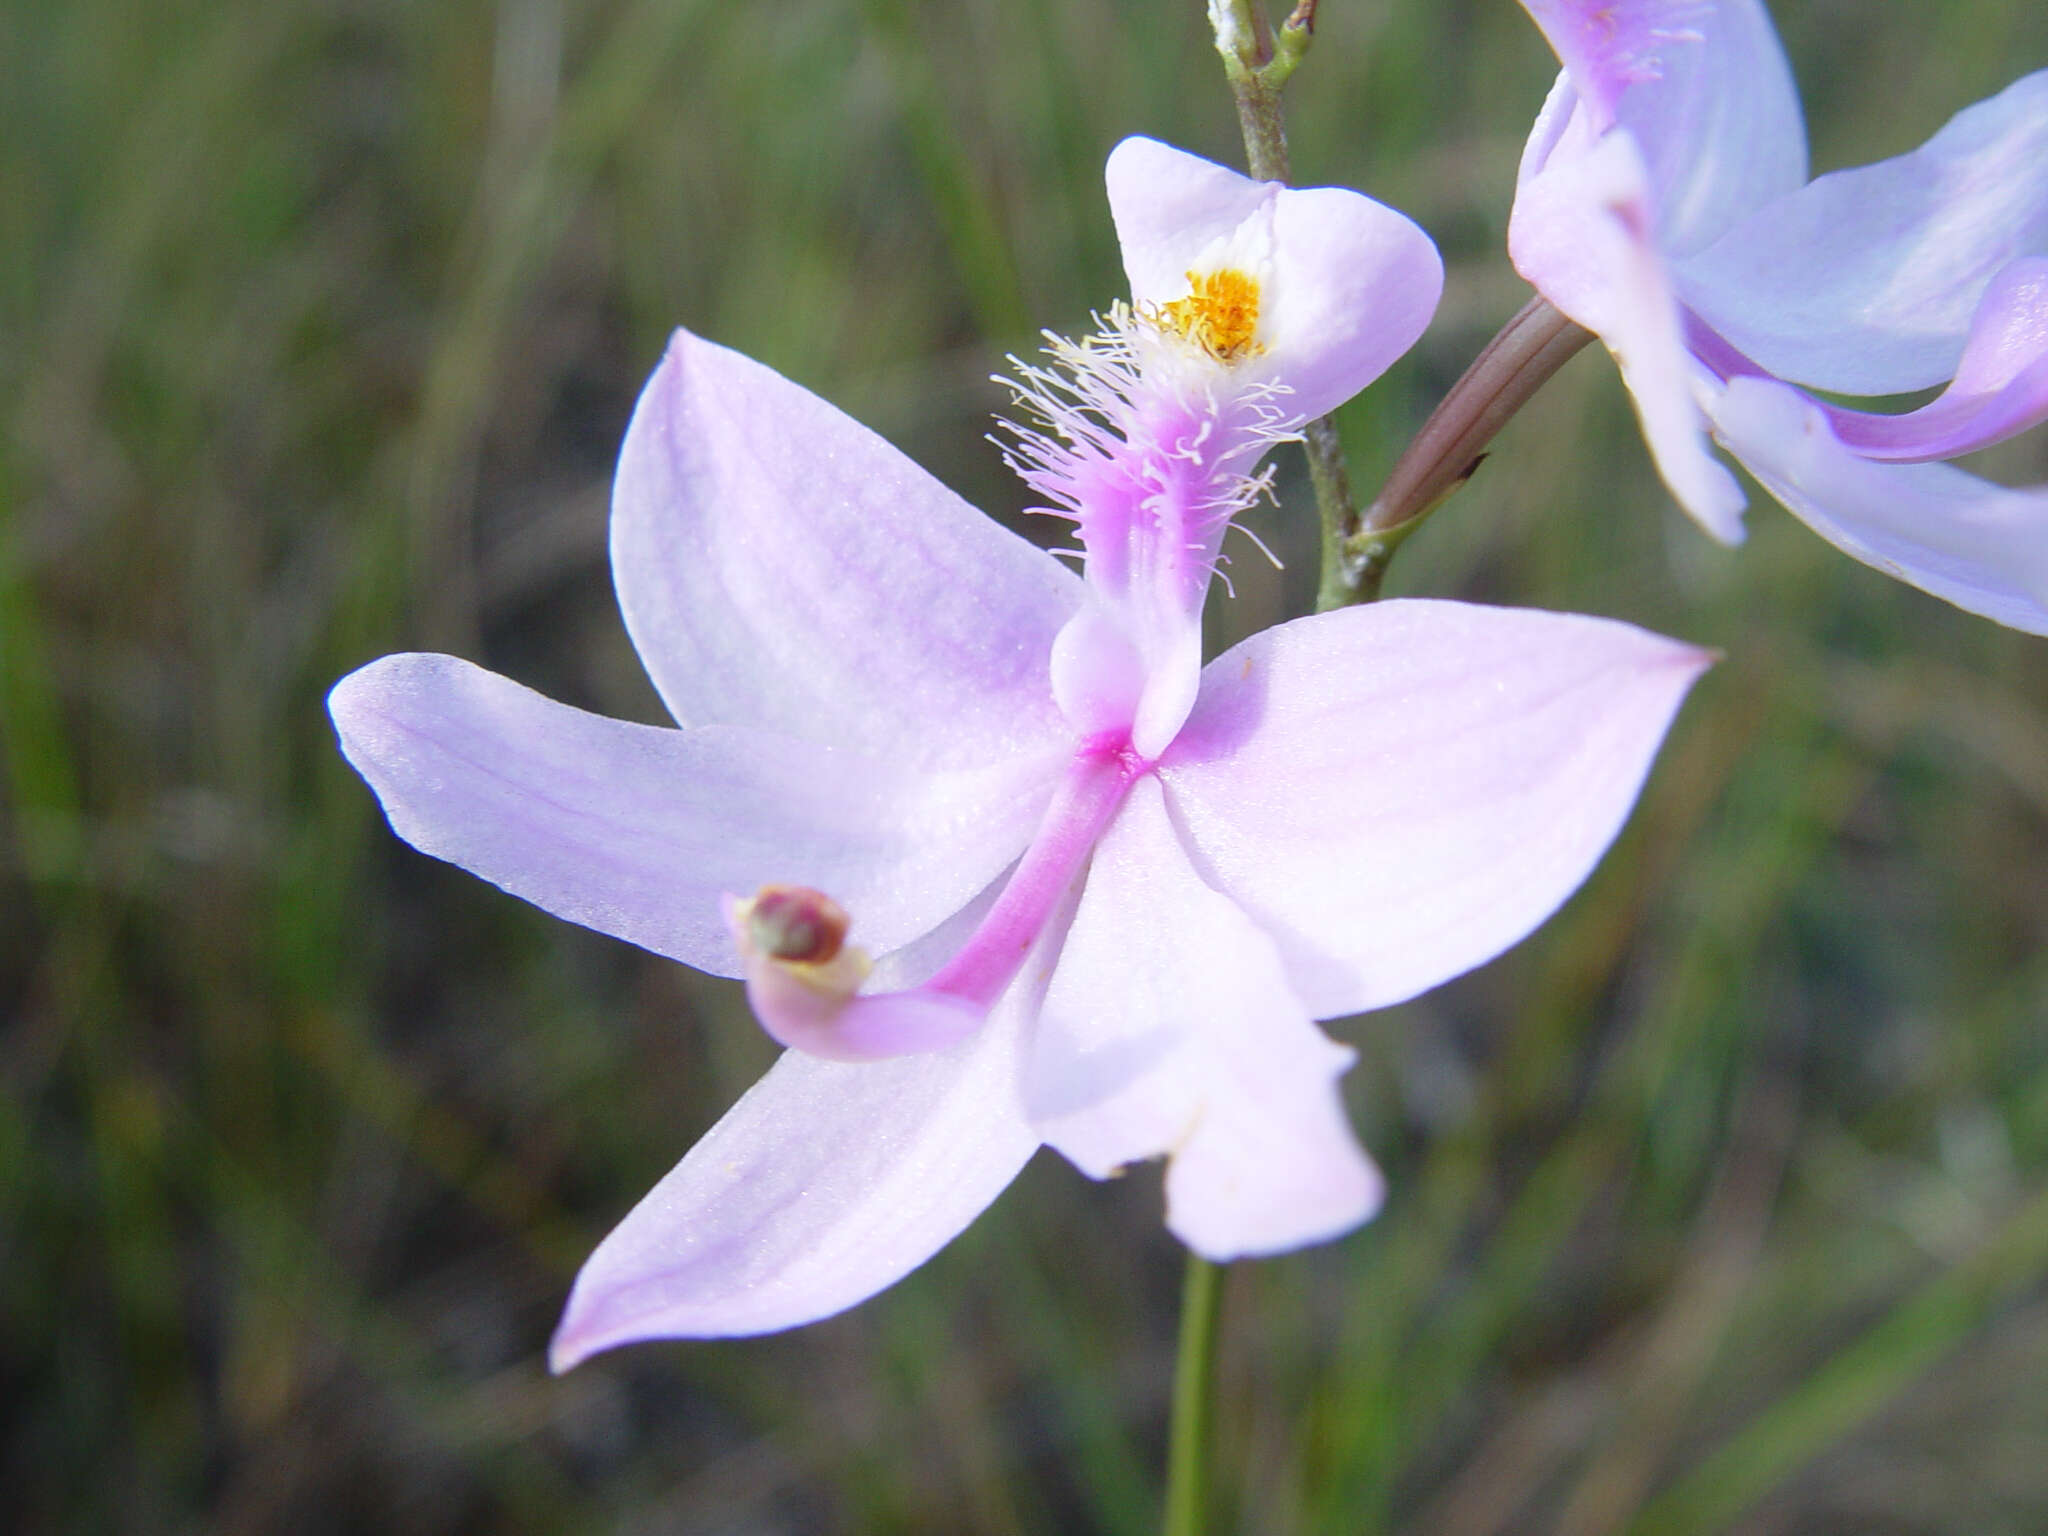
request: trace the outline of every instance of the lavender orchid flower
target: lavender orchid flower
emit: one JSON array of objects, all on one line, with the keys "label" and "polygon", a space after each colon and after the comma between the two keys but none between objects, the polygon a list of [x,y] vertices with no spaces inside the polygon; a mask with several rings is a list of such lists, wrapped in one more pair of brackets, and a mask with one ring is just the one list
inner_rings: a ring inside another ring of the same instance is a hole
[{"label": "lavender orchid flower", "polygon": [[1532,929],[1579,883],[1615,833],[1704,654],[1617,622],[1414,600],[1296,620],[1200,665],[1199,616],[1229,519],[1263,490],[1265,450],[1379,375],[1423,330],[1441,287],[1435,248],[1401,215],[1346,190],[1283,190],[1140,138],[1112,154],[1107,183],[1134,297],[1092,338],[1023,373],[1013,462],[1079,530],[1084,577],[978,514],[868,431],[760,364],[679,333],[639,402],[619,462],[611,523],[614,574],[629,633],[680,728],[626,724],[572,710],[449,656],[390,656],[344,679],[330,700],[344,748],[404,838],[556,913],[710,972],[743,976],[760,1022],[790,1049],[599,1247],[578,1279],[552,1350],[557,1369],[630,1339],[766,1332],[830,1315],[896,1281],[960,1232],[1046,1143],[1095,1177],[1164,1154],[1169,1227],[1214,1259],[1283,1250],[1345,1232],[1375,1211],[1381,1182],[1350,1131],[1336,1083],[1353,1057],[1312,1022],[1397,1002],[1484,961]]},{"label": "lavender orchid flower", "polygon": [[[1676,498],[1716,537],[1738,541],[1744,494],[1706,448],[1704,428],[1795,514],[1848,553],[1964,608],[2020,629],[2048,634],[2048,486],[2004,488],[1942,463],[2048,420],[2048,70],[1962,112],[1913,153],[1809,181],[1803,124],[1789,67],[1760,0],[1521,0],[1565,65],[1526,145],[1509,233],[1514,264],[1559,310],[1600,335],[1618,361],[1660,471]],[[1852,409],[1809,392],[1881,397],[1945,384],[1932,402],[1898,415]]]}]

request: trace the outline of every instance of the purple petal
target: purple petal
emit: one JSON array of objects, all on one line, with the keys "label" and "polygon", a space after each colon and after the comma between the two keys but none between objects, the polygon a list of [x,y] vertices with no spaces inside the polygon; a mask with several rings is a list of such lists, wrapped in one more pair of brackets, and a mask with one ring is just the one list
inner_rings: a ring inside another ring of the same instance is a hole
[{"label": "purple petal", "polygon": [[1442,263],[1432,240],[1405,216],[1357,193],[1332,187],[1282,191],[1275,203],[1270,359],[1275,374],[1292,392],[1284,403],[1307,420],[1329,413],[1371,383],[1419,339],[1434,313],[1442,290]]},{"label": "purple petal", "polygon": [[1831,174],[1758,210],[1680,268],[1680,294],[1704,320],[1765,370],[1812,387],[1865,396],[1930,387],[1952,376],[1987,283],[2017,258],[2048,254],[2048,71],[2040,71],[1961,112],[1919,149],[1878,164]]},{"label": "purple petal", "polygon": [[1916,411],[1892,415],[1863,412],[1830,405],[1825,408],[1836,438],[1862,456],[1894,462],[1919,462],[1956,457],[2005,440],[2048,419],[2048,257],[2014,261],[1993,278],[1982,299],[1954,380],[1941,396]]},{"label": "purple petal", "polygon": [[1835,439],[1822,408],[1780,382],[1756,378],[1733,380],[1714,412],[1717,436],[1769,492],[1829,541],[1858,559],[1971,612],[2030,633],[2048,634],[2048,485],[2011,490],[1944,464],[1883,464],[1861,457]]},{"label": "purple petal", "polygon": [[605,1349],[637,1340],[759,1334],[822,1319],[864,1300],[912,1271],[957,1235],[1010,1183],[1039,1145],[1017,1102],[1019,1040],[1039,994],[1019,985],[999,1002],[982,1032],[947,1052],[853,1065],[787,1052],[598,1247],[577,1278],[550,1353],[558,1373]]},{"label": "purple petal", "polygon": [[741,724],[946,764],[985,762],[1029,751],[1063,733],[1047,680],[1052,639],[1080,601],[1081,583],[1052,559],[974,510],[870,431],[802,388],[740,355],[679,331],[640,400],[622,450],[612,505],[612,560],[621,606],[636,647],[674,716],[686,725]]},{"label": "purple petal", "polygon": [[1253,637],[1210,664],[1195,714],[1160,768],[1172,809],[1205,880],[1243,907],[1276,941],[1295,990],[1319,1019],[1385,1006],[1422,992],[1500,953],[1542,922],[1586,877],[1626,818],[1676,708],[1709,654],[1612,620],[1409,599],[1298,620]]},{"label": "purple petal", "polygon": [[1509,248],[1516,268],[1567,316],[1599,334],[1620,367],[1660,474],[1680,504],[1714,536],[1732,544],[1741,540],[1744,497],[1732,474],[1710,454],[1695,391],[1704,371],[1688,350],[1665,263],[1650,233],[1653,220],[1643,165],[1632,138],[1621,130],[1593,139],[1583,112],[1575,113],[1534,160],[1526,158],[1510,219]]},{"label": "purple petal", "polygon": [[1658,243],[1670,254],[1699,249],[1753,208],[1798,187],[1807,179],[1804,131],[1792,74],[1765,9],[1752,0],[1525,0],[1523,4],[1554,47],[1597,133],[1619,124],[1634,137],[1644,157],[1656,206]]},{"label": "purple petal", "polygon": [[453,657],[403,653],[382,659],[344,678],[329,697],[343,752],[376,792],[398,836],[560,916],[717,974],[737,974],[737,958],[720,909],[720,896],[778,882],[810,885],[831,893],[853,914],[855,943],[888,951],[927,931],[985,886],[1024,847],[1057,777],[1058,764],[1020,761],[990,769],[928,772],[793,738],[731,728],[680,731],[625,723],[573,709]]},{"label": "purple petal", "polygon": [[1133,302],[1140,307],[1170,302],[1188,293],[1187,273],[1207,248],[1229,240],[1245,224],[1269,206],[1279,185],[1254,181],[1231,169],[1146,137],[1125,138],[1110,152],[1105,171],[1106,188]]},{"label": "purple petal", "polygon": [[984,1024],[984,1010],[949,994],[916,990],[860,996],[818,992],[802,975],[763,956],[746,957],[748,1003],[763,1028],[782,1045],[823,1059],[845,1062],[873,1061],[946,1049],[974,1034]]},{"label": "purple petal", "polygon": [[1321,1034],[1292,990],[1273,944],[1232,902],[1201,882],[1168,818],[1159,784],[1149,777],[1138,783],[1098,847],[1043,1008],[1028,1068],[1026,1099],[1039,1134],[1093,1177],[1106,1177],[1127,1163],[1169,1152],[1168,1226],[1190,1246],[1215,1261],[1291,1249],[1350,1230],[1377,1210],[1383,1185],[1350,1129],[1336,1084],[1353,1055]]},{"label": "purple petal", "polygon": [[1290,417],[1306,420],[1325,414],[1365,387],[1412,346],[1430,321],[1442,288],[1442,266],[1434,245],[1412,220],[1362,194],[1338,188],[1291,189],[1252,181],[1226,168],[1149,139],[1132,138],[1119,143],[1109,160],[1105,179],[1135,304],[1142,306],[1172,302],[1188,293],[1188,274],[1222,248],[1257,250],[1261,269],[1260,374],[1284,384],[1290,393],[1279,403]]}]

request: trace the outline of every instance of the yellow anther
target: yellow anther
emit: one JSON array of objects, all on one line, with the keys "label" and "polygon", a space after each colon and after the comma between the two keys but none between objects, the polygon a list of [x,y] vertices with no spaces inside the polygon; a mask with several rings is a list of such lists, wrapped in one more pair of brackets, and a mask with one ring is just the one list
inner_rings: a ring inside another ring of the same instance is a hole
[{"label": "yellow anther", "polygon": [[1259,314],[1260,292],[1258,281],[1239,269],[1227,268],[1204,274],[1188,272],[1189,295],[1158,307],[1153,318],[1160,327],[1182,336],[1220,362],[1235,362],[1260,350],[1254,339]]}]

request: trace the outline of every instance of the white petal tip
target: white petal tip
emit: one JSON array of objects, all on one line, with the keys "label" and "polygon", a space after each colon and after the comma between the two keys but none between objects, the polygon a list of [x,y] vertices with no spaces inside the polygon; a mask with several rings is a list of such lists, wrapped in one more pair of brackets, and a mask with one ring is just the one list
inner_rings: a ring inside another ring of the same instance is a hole
[{"label": "white petal tip", "polygon": [[547,1349],[549,1373],[560,1376],[598,1355],[629,1344],[680,1340],[695,1337],[715,1337],[752,1330],[721,1330],[715,1327],[664,1326],[649,1319],[621,1320],[616,1316],[607,1317],[602,1297],[587,1301],[580,1293],[573,1290],[562,1319]]},{"label": "white petal tip", "polygon": [[1746,542],[1747,529],[1738,509],[1732,516],[1714,516],[1694,513],[1694,519],[1705,532],[1717,542],[1730,549],[1739,548]]},{"label": "white petal tip", "polygon": [[573,1290],[563,1316],[548,1346],[548,1367],[551,1374],[563,1375],[597,1354],[626,1343],[660,1336],[626,1330],[596,1326],[580,1293]]},{"label": "white petal tip", "polygon": [[1384,1206],[1387,1185],[1375,1164],[1356,1155],[1311,1187],[1293,1191],[1266,1189],[1262,1198],[1242,1204],[1216,1202],[1216,1190],[1203,1190],[1198,1200],[1176,1199],[1172,1175],[1169,1171],[1167,1226],[1192,1251],[1215,1264],[1278,1255],[1339,1239],[1373,1219]]},{"label": "white petal tip", "polygon": [[588,1358],[595,1351],[578,1340],[559,1332],[550,1343],[547,1359],[550,1373],[557,1376],[564,1375]]}]

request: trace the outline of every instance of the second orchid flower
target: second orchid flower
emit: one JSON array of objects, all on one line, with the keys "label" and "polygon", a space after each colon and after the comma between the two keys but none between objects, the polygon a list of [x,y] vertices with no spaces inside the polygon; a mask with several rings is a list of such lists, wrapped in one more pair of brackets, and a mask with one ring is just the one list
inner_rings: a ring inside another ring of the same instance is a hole
[{"label": "second orchid flower", "polygon": [[[1742,490],[1706,447],[1706,431],[1791,510],[1846,552],[1955,604],[2021,630],[2048,634],[2048,486],[2004,488],[1945,463],[2048,420],[2048,70],[1964,111],[1913,153],[1809,181],[1804,129],[1790,69],[1760,0],[1522,0],[1565,66],[1525,148],[1508,241],[1517,267],[1559,310],[1600,335],[1619,362],[1661,474],[1680,503],[1717,537],[1739,539]],[[1884,397],[1941,386],[1941,394],[1918,409],[1890,415],[1841,405],[1829,395]]]}]

